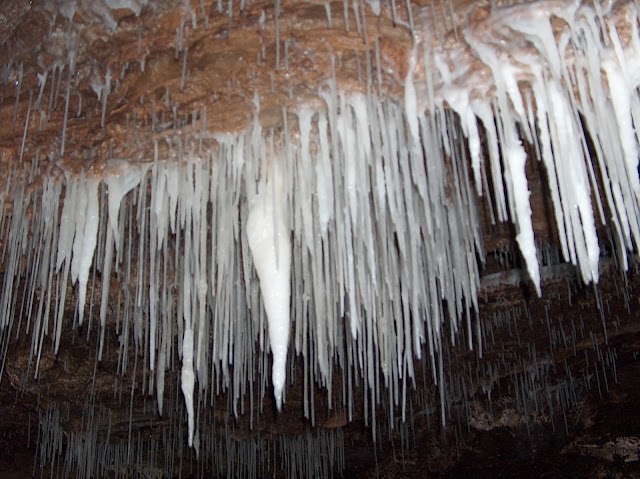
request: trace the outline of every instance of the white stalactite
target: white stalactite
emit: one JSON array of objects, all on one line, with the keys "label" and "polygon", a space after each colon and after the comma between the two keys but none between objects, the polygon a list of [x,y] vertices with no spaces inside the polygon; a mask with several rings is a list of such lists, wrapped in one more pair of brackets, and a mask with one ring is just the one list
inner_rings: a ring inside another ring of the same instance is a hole
[{"label": "white stalactite", "polygon": [[285,217],[286,199],[278,166],[273,166],[268,179],[260,183],[258,195],[254,199],[247,221],[246,230],[249,245],[260,283],[260,289],[268,321],[269,338],[273,358],[272,379],[277,408],[281,410],[286,376],[286,365],[290,328],[291,270],[291,243]]}]

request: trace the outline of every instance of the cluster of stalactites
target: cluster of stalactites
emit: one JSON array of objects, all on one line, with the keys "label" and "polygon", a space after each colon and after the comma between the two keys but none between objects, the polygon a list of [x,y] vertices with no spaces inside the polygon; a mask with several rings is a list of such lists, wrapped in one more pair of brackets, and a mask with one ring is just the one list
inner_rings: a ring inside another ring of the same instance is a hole
[{"label": "cluster of stalactites", "polygon": [[[625,268],[627,252],[639,238],[636,119],[640,111],[636,89],[640,80],[637,20],[633,5],[627,5],[631,40],[623,46],[609,13],[554,1],[544,3],[547,9],[525,10],[524,5],[494,10],[490,26],[469,28],[459,33],[492,75],[479,85],[466,83],[471,77],[464,68],[450,70],[456,50],[428,49],[419,34],[409,60],[404,102],[337,90],[335,80],[319,90],[323,108],[298,107],[296,127],[284,115],[284,129],[263,131],[258,121],[259,102],[256,97],[256,118],[242,134],[178,131],[144,163],[121,159],[108,159],[100,175],[68,173],[63,179],[45,178],[40,192],[10,187],[3,196],[14,204],[11,214],[2,216],[5,275],[0,299],[3,351],[16,327],[31,333],[33,357],[39,358],[49,333],[56,351],[65,319],[65,296],[70,282],[78,286],[78,323],[100,316],[100,356],[110,353],[103,337],[115,314],[120,372],[126,371],[130,351],[142,352],[148,360],[145,382],[155,393],[162,413],[165,372],[179,364],[191,445],[197,439],[196,404],[227,389],[235,415],[243,412],[243,396],[265,395],[266,352],[273,351],[272,377],[277,406],[285,402],[288,366],[292,353],[303,358],[305,413],[314,422],[313,384],[325,386],[331,408],[337,396],[351,418],[354,387],[367,388],[366,416],[382,401],[405,409],[406,391],[413,379],[415,361],[427,350],[432,373],[444,395],[441,349],[443,329],[450,330],[454,343],[464,318],[470,347],[473,337],[471,320],[479,283],[477,258],[483,255],[474,194],[491,191],[496,220],[512,220],[517,226],[517,240],[530,277],[540,294],[540,278],[525,169],[527,157],[522,140],[530,141],[546,169],[564,259],[578,266],[585,281],[598,281],[599,248],[593,205],[612,222]],[[519,35],[536,48],[523,52],[511,51],[498,41],[506,31]],[[100,308],[89,308],[86,288],[101,271]],[[549,21],[552,14],[566,21],[566,33],[555,39]],[[331,391],[335,367],[349,372],[340,392]],[[119,279],[121,292],[109,291],[112,275]],[[420,63],[434,66],[424,78],[418,74]],[[109,298],[120,297],[120,303],[109,312]],[[479,124],[487,141],[486,152],[481,147]],[[459,140],[463,132],[468,138],[468,150]],[[519,89],[525,72],[528,89]],[[26,281],[26,292],[18,291],[21,281]]]},{"label": "cluster of stalactites", "polygon": [[[273,351],[273,379],[277,403],[284,399],[289,327],[295,355],[303,356],[308,385],[323,384],[332,398],[332,368],[354,371],[340,394],[344,408],[353,413],[353,389],[364,382],[374,406],[386,397],[399,405],[413,376],[414,361],[427,345],[435,377],[443,323],[449,320],[453,334],[476,296],[478,277],[476,256],[480,240],[464,151],[438,133],[443,127],[454,128],[454,118],[443,110],[420,118],[417,127],[423,142],[406,141],[410,124],[402,107],[391,101],[323,89],[326,110],[316,111],[301,107],[298,113],[298,131],[262,131],[257,119],[244,135],[201,134],[172,138],[166,159],[159,155],[145,164],[113,159],[106,162],[101,176],[65,175],[63,190],[58,180],[47,180],[42,191],[23,198],[21,190],[13,192],[14,215],[7,233],[6,263],[8,268],[2,296],[4,330],[11,330],[17,311],[15,288],[22,277],[30,276],[28,307],[32,324],[33,354],[40,357],[44,336],[53,332],[53,348],[57,349],[65,316],[64,299],[69,281],[78,287],[78,323],[100,316],[100,358],[103,354],[105,332],[116,314],[120,372],[126,370],[129,350],[140,350],[149,358],[148,386],[155,388],[161,412],[165,371],[179,360],[189,420],[190,443],[194,436],[194,401],[231,388],[237,414],[241,396],[252,390],[260,351]],[[96,271],[101,271],[100,308],[88,308],[87,289]],[[305,392],[305,414],[314,417],[311,390]],[[109,291],[113,275],[122,286],[122,291]],[[121,299],[119,307],[108,309],[111,296]],[[19,214],[32,206],[35,215]],[[25,254],[29,262],[18,261]]]},{"label": "cluster of stalactites", "polygon": [[[627,251],[633,249],[640,239],[638,200],[640,193],[637,128],[640,112],[637,90],[640,80],[640,43],[636,5],[632,3],[601,6],[554,0],[543,0],[536,3],[494,8],[486,18],[461,30],[459,48],[428,48],[427,38],[416,44],[426,46],[415,50],[424,53],[424,64],[433,66],[420,97],[425,108],[444,101],[458,113],[468,145],[477,190],[481,195],[487,184],[485,174],[490,176],[497,221],[511,219],[517,226],[517,241],[531,278],[540,294],[540,280],[525,167],[527,157],[523,139],[534,147],[537,158],[544,164],[560,243],[565,261],[577,266],[585,283],[598,282],[600,250],[596,228],[597,220],[611,224],[623,270],[628,268]],[[487,143],[486,153],[481,148],[480,125]],[[478,60],[486,67],[487,73],[472,66]],[[461,55],[469,49],[474,55]],[[407,88],[413,98],[416,94]]]}]

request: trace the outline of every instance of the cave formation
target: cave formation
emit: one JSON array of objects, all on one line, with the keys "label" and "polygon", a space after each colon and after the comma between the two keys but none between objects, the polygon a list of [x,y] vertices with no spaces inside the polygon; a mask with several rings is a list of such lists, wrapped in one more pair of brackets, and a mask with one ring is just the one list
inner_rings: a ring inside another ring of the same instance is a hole
[{"label": "cave formation", "polygon": [[0,4],[0,311],[0,472],[3,477],[511,477],[640,477],[638,277],[640,175],[638,169],[640,42],[637,4],[625,0],[605,2],[546,0],[521,3],[409,0],[405,1],[6,0]]}]

